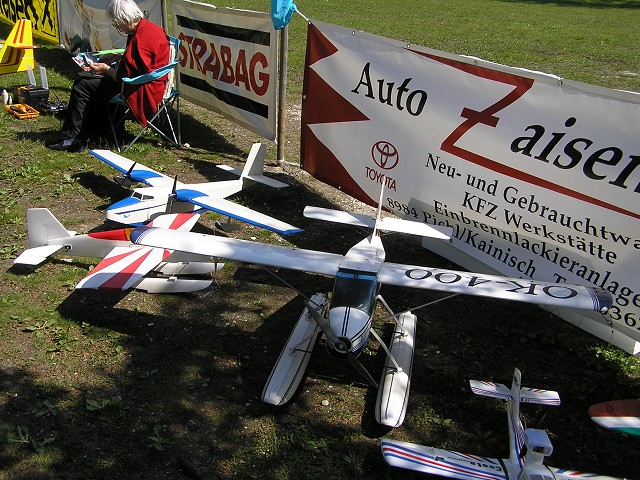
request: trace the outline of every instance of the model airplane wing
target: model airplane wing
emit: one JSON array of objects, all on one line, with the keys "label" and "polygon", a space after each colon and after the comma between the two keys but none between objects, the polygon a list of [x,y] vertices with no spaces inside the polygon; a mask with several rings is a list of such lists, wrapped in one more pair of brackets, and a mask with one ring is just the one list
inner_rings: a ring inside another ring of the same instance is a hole
[{"label": "model airplane wing", "polygon": [[100,262],[94,267],[88,275],[77,284],[76,289],[86,288],[91,289],[124,290],[132,288],[172,253],[164,249],[159,249],[148,247],[116,247]]},{"label": "model airplane wing", "polygon": [[[292,225],[251,209],[222,198],[217,198],[202,194],[198,195],[199,192],[195,192],[194,196],[190,196],[185,200],[205,209],[210,210],[259,227],[268,229],[284,235],[301,232],[304,231]],[[185,194],[182,189],[179,193],[179,199],[185,198]]]},{"label": "model airplane wing", "polygon": [[631,435],[640,436],[640,399],[626,399],[624,400],[617,400],[600,403],[591,406],[588,411],[589,416],[597,423],[601,426]]},{"label": "model airplane wing", "polygon": [[122,173],[124,178],[132,182],[138,182],[155,187],[172,187],[174,183],[174,179],[141,164],[135,162],[122,156],[108,150],[90,150],[89,153]]},{"label": "model airplane wing", "polygon": [[423,473],[465,480],[477,479],[486,480],[505,480],[509,478],[502,461],[498,459],[465,454],[411,443],[386,439],[382,439],[381,444],[382,453],[385,460],[390,466],[412,470]]},{"label": "model airplane wing", "polygon": [[612,299],[608,292],[598,288],[514,278],[467,272],[390,263],[384,263],[380,270],[378,280],[382,283],[400,286],[451,292],[539,304],[592,310],[604,313],[612,306]]},{"label": "model airplane wing", "polygon": [[[390,263],[382,263],[377,280],[382,283],[417,288],[453,292],[547,305],[552,305],[593,310],[604,312],[611,306],[611,296],[594,288],[545,282],[529,281],[520,279]],[[136,244],[172,249],[244,262],[330,275],[334,275],[345,258],[338,254],[293,248],[187,232],[165,231],[143,226],[135,229],[131,236],[132,242]]]},{"label": "model airplane wing", "polygon": [[[79,282],[76,288],[123,290],[133,288],[142,281],[144,277],[157,267],[171,255],[172,251],[168,250],[149,247],[131,246],[133,247],[116,247],[101,261],[96,265],[86,277]],[[153,220],[150,224],[164,230],[190,230],[195,224],[199,218],[199,214],[182,213],[162,215]]]},{"label": "model airplane wing", "polygon": [[179,232],[143,226],[135,229],[130,236],[132,243],[160,248],[165,248],[248,263],[328,275],[335,275],[344,257],[338,254],[300,249],[229,238],[219,237],[191,232]]}]

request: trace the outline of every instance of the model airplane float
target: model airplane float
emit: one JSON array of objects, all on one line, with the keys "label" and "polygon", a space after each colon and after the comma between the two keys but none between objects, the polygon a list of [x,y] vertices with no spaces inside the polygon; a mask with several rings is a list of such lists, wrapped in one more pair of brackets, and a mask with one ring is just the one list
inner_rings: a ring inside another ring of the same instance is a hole
[{"label": "model airplane float", "polygon": [[236,180],[191,184],[184,184],[173,178],[107,150],[90,150],[91,154],[121,172],[122,176],[116,177],[116,182],[125,187],[137,182],[145,184],[149,187],[135,188],[131,196],[108,207],[106,213],[107,219],[130,225],[141,225],[159,215],[170,213],[196,212],[208,210],[282,234],[296,233],[303,231],[277,219],[224,199],[239,192],[244,188],[257,182],[276,188],[282,188],[288,185],[263,175],[265,148],[264,144],[256,143],[252,147],[243,171],[223,165],[217,166],[241,177]]},{"label": "model airplane float", "polygon": [[[224,264],[213,262],[211,257],[175,252],[169,249],[146,247],[131,244],[129,237],[134,228],[129,228],[78,235],[66,229],[47,208],[31,208],[27,212],[29,247],[14,260],[14,264],[37,266],[59,251],[71,256],[103,258],[75,288],[115,290],[139,289],[151,293],[174,293],[194,291],[206,288],[211,284],[211,279],[179,278],[186,275],[205,275],[219,270]],[[164,229],[183,229],[190,230],[199,218],[199,214],[170,214],[157,217],[151,224]]]},{"label": "model airplane float", "polygon": [[479,395],[502,399],[508,401],[509,459],[499,459],[467,454],[383,438],[381,442],[382,453],[386,462],[392,466],[445,477],[467,480],[477,479],[482,480],[573,480],[577,479],[614,480],[612,477],[545,466],[544,459],[552,454],[553,448],[547,433],[543,430],[531,428],[524,429],[519,413],[520,402],[556,406],[560,404],[558,392],[522,387],[520,370],[515,369],[511,390],[503,384],[471,380],[470,385],[473,392]]},{"label": "model airplane float", "polygon": [[626,399],[624,400],[617,400],[600,403],[591,406],[588,411],[589,416],[598,424],[606,428],[631,435],[640,436],[640,399]]},{"label": "model airplane float", "polygon": [[349,360],[372,385],[378,385],[358,360],[371,335],[380,340],[372,326],[372,316],[378,299],[389,310],[396,323],[390,347],[380,343],[387,353],[387,361],[383,371],[377,398],[376,419],[384,425],[397,426],[402,423],[406,410],[413,356],[416,316],[408,311],[395,316],[378,293],[381,283],[545,304],[587,309],[605,312],[611,305],[611,296],[603,290],[579,286],[542,282],[385,262],[385,253],[378,230],[386,230],[445,239],[449,238],[447,229],[432,227],[422,223],[394,218],[381,218],[379,207],[376,219],[367,216],[308,206],[303,213],[308,217],[374,228],[371,235],[355,245],[344,255],[185,232],[169,231],[147,226],[139,227],[130,235],[134,244],[181,251],[261,265],[336,276],[330,303],[323,295],[316,295],[306,306],[276,364],[262,394],[263,401],[280,406],[291,398],[304,373],[315,340],[321,331],[325,336],[329,353]]}]

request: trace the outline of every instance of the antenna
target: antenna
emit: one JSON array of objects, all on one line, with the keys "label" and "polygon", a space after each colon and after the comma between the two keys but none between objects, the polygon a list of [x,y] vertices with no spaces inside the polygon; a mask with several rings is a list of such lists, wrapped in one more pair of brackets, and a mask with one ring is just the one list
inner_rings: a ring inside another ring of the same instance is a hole
[{"label": "antenna", "polygon": [[376,221],[375,222],[372,235],[372,239],[377,233],[377,226],[381,218],[382,203],[383,199],[384,191],[386,176],[383,175],[381,178],[382,182],[381,185],[380,194],[377,207]]}]

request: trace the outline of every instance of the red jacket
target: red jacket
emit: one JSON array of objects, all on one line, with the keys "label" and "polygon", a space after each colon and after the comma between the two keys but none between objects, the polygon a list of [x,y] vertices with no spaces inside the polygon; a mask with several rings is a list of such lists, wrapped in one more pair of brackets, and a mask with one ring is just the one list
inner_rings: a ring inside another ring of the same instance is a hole
[{"label": "red jacket", "polygon": [[[164,30],[154,23],[143,18],[136,27],[134,32],[128,36],[126,49],[122,58],[119,63],[117,73],[117,80],[120,84],[123,77],[135,77],[149,72],[167,64],[169,60],[169,40]],[[162,100],[167,80],[166,76],[148,83],[139,85],[124,85],[124,96],[137,120],[142,126],[146,126],[148,118],[152,117],[156,112],[158,103]]]}]

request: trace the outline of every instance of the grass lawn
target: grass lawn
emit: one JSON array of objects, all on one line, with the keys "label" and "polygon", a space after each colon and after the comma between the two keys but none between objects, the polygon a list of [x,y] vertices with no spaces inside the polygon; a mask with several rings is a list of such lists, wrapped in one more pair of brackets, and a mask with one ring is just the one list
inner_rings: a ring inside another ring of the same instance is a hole
[{"label": "grass lawn", "polygon": [[[523,372],[523,385],[560,391],[562,405],[551,410],[541,426],[548,431],[555,448],[549,464],[559,467],[638,479],[640,439],[599,428],[587,415],[588,405],[611,399],[640,397],[640,361],[535,307],[461,296],[415,312],[419,319],[409,407],[404,426],[389,432],[376,424],[374,417],[376,394],[349,365],[329,358],[318,344],[302,386],[288,407],[274,408],[260,402],[262,388],[302,308],[302,296],[260,268],[228,263],[207,290],[185,295],[153,296],[138,292],[74,291],[74,286],[99,260],[67,258],[63,254],[33,270],[16,268],[11,262],[27,245],[26,208],[48,207],[68,229],[80,232],[117,227],[104,222],[104,208],[130,193],[110,180],[115,171],[88,155],[48,151],[43,144],[55,137],[61,122],[50,115],[24,121],[0,114],[0,480],[167,479],[411,479],[419,476],[386,468],[378,444],[382,436],[493,457],[508,455],[504,405],[471,394],[468,379],[491,380],[509,384],[514,366]],[[640,1],[394,0],[298,0],[299,9],[305,16],[437,49],[564,76],[571,79],[612,88],[640,91]],[[368,233],[354,227],[324,224],[301,217],[305,204],[351,210],[359,204],[290,164],[275,167],[275,146],[269,142],[268,174],[291,185],[279,192],[257,185],[233,200],[306,229],[301,235],[285,239],[246,225],[232,236],[343,253]],[[171,149],[150,135],[132,149],[126,156],[188,183],[229,179],[215,164],[241,167],[252,143],[260,138],[214,114],[183,101],[182,134],[190,149]],[[290,23],[286,160],[299,161],[299,111],[306,37],[306,22],[297,14]],[[35,51],[38,63],[47,67],[52,99],[66,100],[77,68],[61,49],[44,46]],[[384,239],[389,261],[456,268],[448,262],[419,247],[419,239],[390,235]],[[384,287],[384,297],[397,312],[439,298],[440,294]],[[307,295],[331,289],[332,279],[281,271],[281,277]],[[376,378],[385,358],[373,341],[360,359]],[[268,1],[221,1],[215,5],[267,11]],[[26,83],[26,74],[0,76],[0,89]],[[535,425],[542,412],[531,405],[522,408],[529,427]],[[206,213],[197,229],[212,234],[217,216]],[[385,337],[389,323],[380,309],[375,325]],[[0,37],[5,38],[11,26],[1,25]]]}]

